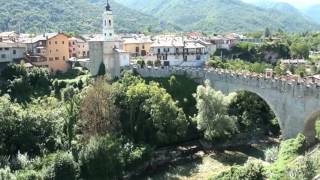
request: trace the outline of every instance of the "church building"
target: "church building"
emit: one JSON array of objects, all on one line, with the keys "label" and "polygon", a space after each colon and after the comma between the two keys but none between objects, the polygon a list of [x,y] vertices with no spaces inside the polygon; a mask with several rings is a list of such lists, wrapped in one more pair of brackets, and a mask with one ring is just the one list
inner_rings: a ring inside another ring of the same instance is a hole
[{"label": "church building", "polygon": [[113,77],[120,77],[120,67],[129,65],[129,53],[123,50],[123,41],[115,35],[114,28],[113,13],[110,5],[108,0],[105,12],[103,13],[102,32],[103,34],[94,38],[94,39],[89,40],[90,63],[89,67],[88,67],[92,75],[97,75],[102,62],[105,66],[106,72]]}]

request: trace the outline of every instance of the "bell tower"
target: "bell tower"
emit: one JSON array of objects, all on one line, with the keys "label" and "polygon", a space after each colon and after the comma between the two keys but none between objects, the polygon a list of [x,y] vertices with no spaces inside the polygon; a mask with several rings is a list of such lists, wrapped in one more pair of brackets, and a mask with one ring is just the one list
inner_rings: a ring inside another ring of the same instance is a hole
[{"label": "bell tower", "polygon": [[107,3],[106,10],[103,14],[103,36],[105,41],[113,41],[114,39],[114,28],[113,15],[109,2],[109,0],[107,0]]}]

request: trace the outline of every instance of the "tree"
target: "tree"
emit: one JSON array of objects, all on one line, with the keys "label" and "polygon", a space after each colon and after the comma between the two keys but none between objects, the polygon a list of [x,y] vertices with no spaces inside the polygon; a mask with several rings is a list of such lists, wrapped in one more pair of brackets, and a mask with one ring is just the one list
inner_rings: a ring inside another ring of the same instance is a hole
[{"label": "tree", "polygon": [[27,76],[27,72],[26,68],[22,65],[18,64],[10,64],[2,71],[1,75],[4,79],[8,80],[12,80],[16,78],[25,77]]},{"label": "tree", "polygon": [[121,176],[123,172],[123,168],[124,164],[121,158],[121,145],[119,141],[113,137],[109,136],[98,136],[96,137],[92,137],[87,145],[83,149],[80,153],[80,159],[81,177],[85,179],[105,180],[106,179],[117,179]]},{"label": "tree", "polygon": [[229,98],[224,96],[221,92],[217,91],[210,87],[209,81],[205,81],[205,86],[198,86],[197,92],[195,96],[197,103],[198,115],[194,118],[198,125],[198,129],[204,132],[204,137],[209,140],[215,140],[229,137],[232,134],[236,131],[235,119],[227,114],[227,107],[229,102]]},{"label": "tree", "polygon": [[98,78],[94,84],[88,89],[85,96],[82,101],[81,105],[80,114],[80,125],[85,138],[96,135],[105,135],[105,134],[118,132],[119,130],[118,128],[120,124],[118,116],[119,111],[114,102],[113,93],[111,85],[107,84],[104,78]]},{"label": "tree", "polygon": [[106,68],[104,63],[102,62],[99,67],[98,74],[98,76],[102,76],[106,74]]},{"label": "tree", "polygon": [[270,29],[268,28],[265,29],[265,35],[264,33],[265,37],[269,38],[270,37],[271,37],[272,34],[271,33]]},{"label": "tree", "polygon": [[145,81],[140,78],[127,73],[125,73],[118,83],[114,84],[114,89],[116,89],[116,101],[121,109],[121,122],[123,130],[126,136],[134,142],[141,142],[158,145],[176,142],[184,138],[188,124],[186,117],[183,111],[166,91],[165,89],[159,87],[159,84],[155,83],[146,84]]},{"label": "tree", "polygon": [[307,43],[297,42],[294,43],[290,46],[291,54],[294,58],[301,58],[308,59],[309,57],[310,49]]}]

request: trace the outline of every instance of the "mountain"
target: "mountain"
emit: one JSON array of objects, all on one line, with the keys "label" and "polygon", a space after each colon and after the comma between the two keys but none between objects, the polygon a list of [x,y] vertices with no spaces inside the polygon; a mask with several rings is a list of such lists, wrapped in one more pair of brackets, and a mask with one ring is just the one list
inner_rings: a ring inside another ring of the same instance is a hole
[{"label": "mountain", "polygon": [[[262,31],[267,27],[268,27],[274,30],[281,29],[292,32],[300,32],[308,30],[312,31],[315,30],[320,30],[320,25],[313,22],[305,17],[293,7],[287,4],[283,4],[275,8],[263,8],[237,0],[169,0],[171,1],[163,0],[115,0],[118,2],[126,6],[175,24],[187,31],[198,31],[219,32],[234,31],[238,32],[251,31]],[[294,12],[290,11],[294,8]],[[285,8],[288,10],[283,10]]]},{"label": "mountain", "polygon": [[314,5],[304,10],[304,13],[315,21],[319,23],[320,23],[320,4],[316,5]]},{"label": "mountain", "polygon": [[[59,31],[70,32],[80,32],[84,33],[91,32],[100,32],[101,28],[102,14],[104,10],[105,0],[103,4],[92,0],[15,0],[0,0],[0,31],[7,31],[12,30],[19,31],[19,29],[23,32],[55,32]],[[164,21],[126,7],[118,3],[112,1],[111,4],[115,14],[116,30],[123,32],[133,32],[150,30],[157,31],[171,31],[180,30],[179,28]]]}]

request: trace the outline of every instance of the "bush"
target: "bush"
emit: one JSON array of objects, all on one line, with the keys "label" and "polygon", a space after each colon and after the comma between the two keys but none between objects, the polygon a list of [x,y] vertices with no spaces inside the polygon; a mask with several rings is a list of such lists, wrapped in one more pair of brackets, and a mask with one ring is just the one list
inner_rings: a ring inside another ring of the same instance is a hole
[{"label": "bush", "polygon": [[252,161],[253,162],[248,161],[243,167],[239,166],[235,166],[233,167],[228,171],[224,172],[217,176],[211,179],[214,180],[264,180],[265,178],[265,173],[263,165],[260,163]]},{"label": "bush", "polygon": [[24,171],[19,171],[17,174],[17,180],[41,180],[43,179],[42,174],[36,171],[32,170],[22,170]]},{"label": "bush", "polygon": [[312,159],[307,156],[308,157],[300,157],[293,163],[289,165],[290,166],[286,168],[286,172],[289,179],[312,179],[317,175],[316,173],[317,169],[316,165]]},{"label": "bush", "polygon": [[111,179],[115,179],[119,178],[122,174],[124,165],[119,153],[121,152],[121,146],[119,142],[114,138],[110,136],[106,136],[102,137],[97,137],[91,138],[89,144],[84,147],[80,154],[80,159],[81,177],[85,179],[93,179],[98,180]]},{"label": "bush", "polygon": [[42,154],[44,152],[50,152],[55,151],[59,143],[57,139],[58,137],[59,125],[63,120],[64,116],[62,114],[63,112],[52,99],[49,98],[45,100],[51,102],[37,101],[33,102],[27,106],[22,106],[19,104],[10,102],[8,96],[2,96],[0,99],[0,154],[16,155],[19,151],[22,153],[27,153],[31,156]]},{"label": "bush", "polygon": [[147,62],[147,66],[153,66],[153,61],[148,60]]},{"label": "bush", "polygon": [[69,153],[57,153],[57,155],[55,157],[53,164],[49,169],[44,179],[49,180],[74,180],[78,178],[79,174],[78,166],[76,162],[74,161],[73,156]]},{"label": "bush", "polygon": [[266,149],[264,155],[265,153],[265,161],[270,162],[268,163],[272,163],[275,162],[278,158],[279,148],[277,146],[273,146],[273,147]]},{"label": "bush", "polygon": [[12,171],[9,169],[11,168],[7,167],[3,169],[0,169],[0,180],[16,180],[16,178],[14,174],[10,172]]},{"label": "bush", "polygon": [[122,139],[117,138],[107,135],[108,136],[96,137],[91,138],[89,143],[84,148],[80,153],[80,159],[81,177],[85,179],[93,179],[97,180],[108,179],[117,179],[121,177],[124,173],[132,170],[136,168],[150,158],[152,150],[145,146],[135,146],[132,142]]},{"label": "bush", "polygon": [[4,79],[8,80],[12,80],[16,78],[25,77],[27,76],[27,70],[23,65],[17,64],[10,64],[2,71],[1,75]]}]

